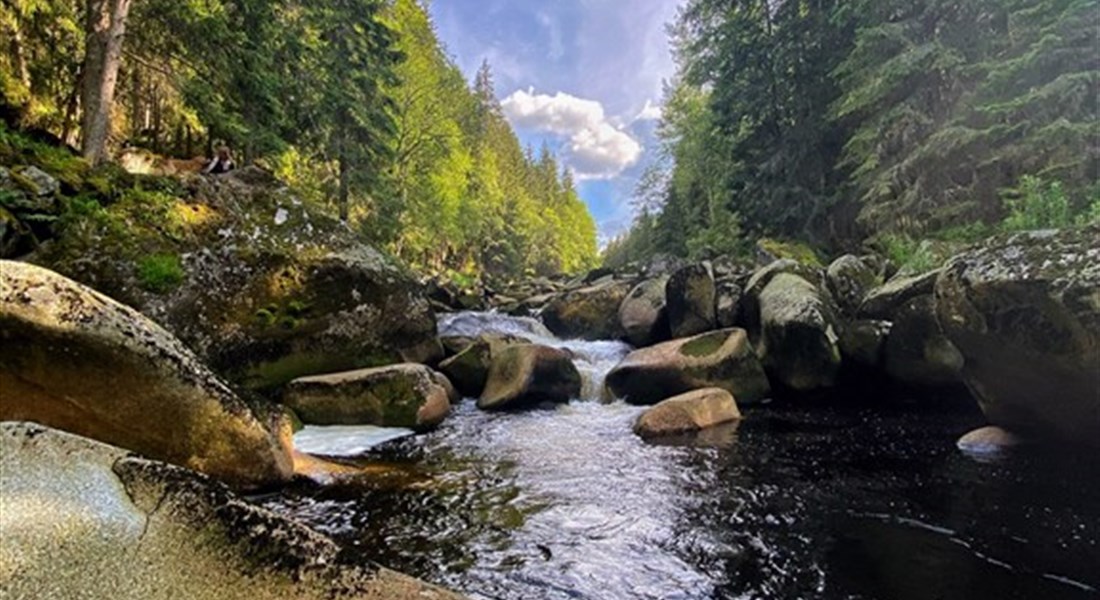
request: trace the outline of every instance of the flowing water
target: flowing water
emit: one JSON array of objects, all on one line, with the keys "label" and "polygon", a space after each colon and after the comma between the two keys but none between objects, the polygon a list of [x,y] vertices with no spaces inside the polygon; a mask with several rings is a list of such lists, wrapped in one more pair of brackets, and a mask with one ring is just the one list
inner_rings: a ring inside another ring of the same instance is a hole
[{"label": "flowing water", "polygon": [[534,321],[467,313],[442,320],[444,334],[508,333],[571,349],[587,379],[585,398],[555,409],[516,413],[483,413],[466,400],[437,432],[384,443],[364,453],[362,448],[390,434],[307,428],[304,440],[332,455],[358,455],[357,461],[378,467],[360,481],[329,487],[302,487],[257,501],[334,537],[354,554],[464,592],[474,599],[738,599],[742,598],[1025,599],[1100,598],[1100,460],[1095,452],[1022,450],[1009,455],[968,456],[955,449],[956,437],[982,423],[981,414],[966,406],[832,401],[828,407],[779,405],[746,408],[743,422],[657,444],[644,443],[630,432],[639,407],[595,402],[603,375],[629,349],[618,343],[559,342]]}]

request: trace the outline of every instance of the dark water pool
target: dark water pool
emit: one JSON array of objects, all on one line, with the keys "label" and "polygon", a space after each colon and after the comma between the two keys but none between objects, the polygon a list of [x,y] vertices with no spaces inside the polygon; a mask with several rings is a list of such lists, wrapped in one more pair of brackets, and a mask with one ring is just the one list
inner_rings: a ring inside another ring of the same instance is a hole
[{"label": "dark water pool", "polygon": [[629,432],[639,408],[581,401],[558,409],[519,414],[485,414],[466,404],[436,433],[392,443],[365,459],[388,466],[386,475],[339,487],[298,489],[261,501],[265,506],[298,518],[342,542],[352,553],[483,599],[738,599],[742,598],[995,599],[1100,598],[1100,458],[1095,451],[1025,449],[1008,456],[976,458],[958,452],[954,440],[983,421],[975,412],[926,407],[749,408],[742,423],[664,445],[645,444]]}]

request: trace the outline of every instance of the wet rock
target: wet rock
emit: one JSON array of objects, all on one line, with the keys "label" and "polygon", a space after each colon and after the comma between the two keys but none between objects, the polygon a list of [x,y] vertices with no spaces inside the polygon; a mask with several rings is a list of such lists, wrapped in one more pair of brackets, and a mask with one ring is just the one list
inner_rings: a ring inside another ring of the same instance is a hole
[{"label": "wet rock", "polygon": [[646,438],[701,430],[724,423],[740,419],[741,415],[733,396],[726,390],[718,388],[705,388],[685,393],[663,401],[643,413],[635,423],[634,430],[637,435]]},{"label": "wet rock", "polygon": [[632,352],[607,375],[606,384],[611,395],[623,399],[632,404],[651,405],[671,397],[697,389],[713,387],[724,389],[744,403],[759,402],[771,392],[766,375],[743,330],[728,329],[672,341]]},{"label": "wet rock", "polygon": [[478,397],[484,389],[487,379],[492,360],[491,344],[486,340],[474,340],[462,351],[440,363],[439,368],[465,397]]},{"label": "wet rock", "polygon": [[716,289],[712,270],[709,264],[703,263],[688,266],[678,270],[671,275],[666,286],[667,307],[670,331],[673,338],[688,337],[712,330],[716,328],[715,303]]},{"label": "wet rock", "polygon": [[626,335],[626,340],[634,346],[644,347],[670,338],[668,316],[666,305],[666,285],[668,281],[667,277],[646,280],[634,287],[619,307],[618,316],[621,325]]},{"label": "wet rock", "polygon": [[288,480],[292,466],[287,442],[275,433],[277,416],[257,414],[201,363],[178,339],[134,310],[49,270],[23,263],[0,260],[0,420],[24,420],[38,422],[133,450],[149,457],[205,472],[237,487],[255,487]]},{"label": "wet rock", "polygon": [[975,454],[997,453],[1014,448],[1022,444],[1023,440],[1014,434],[999,427],[993,426],[988,426],[969,432],[958,440],[957,447],[964,452]]},{"label": "wet rock", "polygon": [[830,308],[816,287],[801,277],[787,273],[779,273],[770,281],[761,293],[758,300],[760,313],[760,334],[757,350],[770,376],[794,391],[806,391],[833,386],[841,363],[841,356],[835,319]]},{"label": "wet rock", "polygon": [[630,282],[620,281],[612,281],[601,285],[587,287],[565,293],[556,297],[547,304],[541,313],[542,319],[548,329],[559,337],[592,340],[620,339],[624,334],[618,318],[618,311],[622,302],[627,296],[633,286]]},{"label": "wet rock", "polygon": [[486,385],[477,404],[479,408],[490,410],[507,410],[525,408],[545,403],[565,403],[580,395],[582,384],[581,377],[568,352],[560,349],[531,344],[509,345],[499,352],[494,353]]},{"label": "wet rock", "polygon": [[1060,438],[1094,445],[1100,443],[1100,259],[1100,226],[1060,232],[1036,232],[997,238],[952,260],[935,285],[935,312],[945,335],[965,357],[962,375],[991,423],[1030,437]]},{"label": "wet rock", "polygon": [[847,315],[855,315],[868,292],[883,283],[880,272],[875,269],[872,260],[867,260],[851,255],[846,255],[839,258],[827,267],[826,278],[829,289],[842,314]]},{"label": "wet rock", "polygon": [[943,334],[934,314],[934,302],[931,295],[925,295],[908,301],[894,312],[894,321],[885,345],[885,370],[893,378],[907,384],[922,386],[942,386],[960,384],[964,360],[958,349]]},{"label": "wet rock", "polygon": [[61,599],[74,598],[110,598],[120,600],[165,600],[181,598],[200,600],[290,599],[303,600],[458,600],[457,595],[370,563],[354,563],[329,539],[295,522],[247,503],[208,478],[174,466],[133,457],[124,450],[33,424],[5,423],[0,426],[0,535],[0,596],[15,598]]},{"label": "wet rock", "polygon": [[303,423],[314,425],[374,425],[384,427],[401,427],[423,431],[434,427],[444,420],[450,411],[451,387],[449,382],[442,386],[438,380],[439,376],[426,366],[415,364],[401,364],[391,366],[300,378],[289,383],[285,391],[284,404],[295,411]]}]

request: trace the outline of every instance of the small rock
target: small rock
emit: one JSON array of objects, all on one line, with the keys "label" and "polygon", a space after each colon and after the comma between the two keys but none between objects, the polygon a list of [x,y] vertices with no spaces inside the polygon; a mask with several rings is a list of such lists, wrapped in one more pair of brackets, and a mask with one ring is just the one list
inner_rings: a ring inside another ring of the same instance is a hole
[{"label": "small rock", "polygon": [[959,439],[956,446],[964,452],[976,454],[985,454],[1001,452],[1021,445],[1023,441],[1016,435],[1006,430],[996,426],[987,426],[970,432]]},{"label": "small rock", "polygon": [[741,418],[741,414],[733,396],[726,390],[718,388],[705,388],[696,390],[662,401],[642,414],[638,419],[634,427],[635,433],[644,438],[701,430]]}]

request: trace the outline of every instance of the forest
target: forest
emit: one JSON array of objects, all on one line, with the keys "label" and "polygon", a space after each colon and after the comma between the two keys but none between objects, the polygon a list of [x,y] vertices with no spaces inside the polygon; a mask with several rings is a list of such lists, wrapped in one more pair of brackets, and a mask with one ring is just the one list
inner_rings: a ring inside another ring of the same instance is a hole
[{"label": "forest", "polygon": [[1100,220],[1100,163],[1098,6],[1094,0],[808,0],[777,2],[766,0],[690,0],[670,28],[679,73],[667,86],[661,131],[662,157],[644,176],[637,193],[637,217],[630,232],[616,239],[604,254],[612,266],[661,254],[706,258],[750,252],[752,242],[765,237],[826,252],[874,250],[919,269],[935,267],[940,246],[973,242],[1000,231],[1060,227]]},{"label": "forest", "polygon": [[183,159],[212,154],[216,146],[229,145],[240,164],[260,164],[288,183],[304,200],[326,206],[373,243],[423,273],[467,281],[486,275],[499,277],[578,272],[596,265],[596,228],[568,173],[549,150],[524,148],[502,114],[487,63],[469,84],[438,39],[425,6],[415,0],[344,0],[320,3],[293,0],[140,0],[2,0],[0,14],[4,50],[0,54],[0,110],[6,130],[27,132],[76,147],[91,166],[109,162],[125,147]]}]

